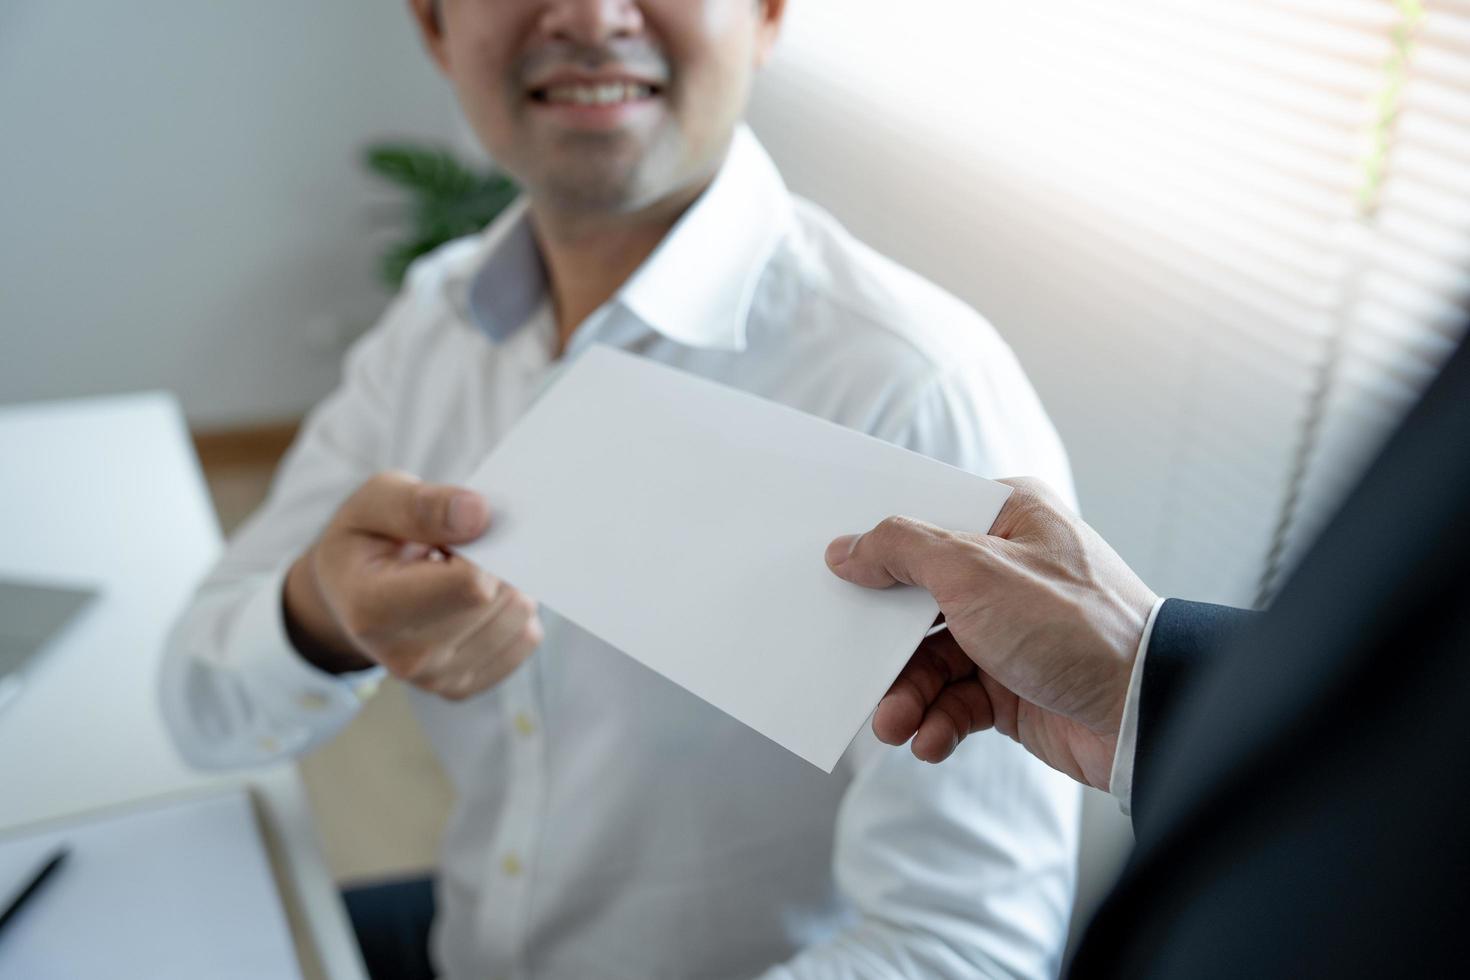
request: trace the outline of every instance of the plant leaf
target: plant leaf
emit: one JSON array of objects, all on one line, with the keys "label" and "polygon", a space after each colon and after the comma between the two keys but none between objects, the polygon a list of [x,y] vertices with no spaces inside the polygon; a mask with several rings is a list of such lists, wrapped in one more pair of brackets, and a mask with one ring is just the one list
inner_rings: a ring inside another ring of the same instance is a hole
[{"label": "plant leaf", "polygon": [[448,149],[405,142],[396,142],[371,145],[363,152],[367,170],[401,189],[409,197],[404,237],[389,246],[380,257],[379,273],[384,283],[395,289],[399,288],[412,261],[449,241],[481,230],[502,213],[520,192],[514,182],[501,173],[479,173],[461,163]]},{"label": "plant leaf", "polygon": [[367,150],[366,161],[368,169],[390,182],[422,194],[452,196],[460,195],[480,181],[479,175],[460,164],[446,149],[402,143],[374,145]]}]

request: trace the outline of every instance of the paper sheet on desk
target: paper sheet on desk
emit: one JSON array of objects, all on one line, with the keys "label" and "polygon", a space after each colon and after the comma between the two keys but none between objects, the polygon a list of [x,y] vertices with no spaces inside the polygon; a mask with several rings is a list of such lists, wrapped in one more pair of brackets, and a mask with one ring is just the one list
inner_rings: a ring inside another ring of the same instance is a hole
[{"label": "paper sheet on desk", "polygon": [[243,980],[247,978],[300,979],[302,974],[285,913],[247,790],[235,789],[216,795],[143,804],[61,821],[0,837],[0,891],[34,871],[42,857],[64,844],[71,852],[65,864],[0,936],[0,979],[57,980],[64,978],[107,978],[111,980]]},{"label": "paper sheet on desk", "polygon": [[488,536],[461,550],[464,555],[605,641],[829,773],[935,618],[935,601],[918,589],[866,591],[836,578],[824,564],[825,547],[837,535],[866,530],[888,515],[904,514],[961,530],[988,531],[1010,492],[1009,488],[816,418],[610,348],[595,346],[574,363],[504,439],[466,484],[487,496],[494,517]]}]

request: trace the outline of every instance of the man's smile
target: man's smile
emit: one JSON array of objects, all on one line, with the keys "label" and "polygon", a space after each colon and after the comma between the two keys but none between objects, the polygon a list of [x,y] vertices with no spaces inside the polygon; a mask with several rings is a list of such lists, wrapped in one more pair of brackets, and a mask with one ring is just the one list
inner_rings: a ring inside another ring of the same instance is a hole
[{"label": "man's smile", "polygon": [[665,86],[661,80],[622,72],[559,72],[539,79],[525,91],[532,110],[552,116],[561,124],[582,128],[603,129],[616,128],[663,102]]}]

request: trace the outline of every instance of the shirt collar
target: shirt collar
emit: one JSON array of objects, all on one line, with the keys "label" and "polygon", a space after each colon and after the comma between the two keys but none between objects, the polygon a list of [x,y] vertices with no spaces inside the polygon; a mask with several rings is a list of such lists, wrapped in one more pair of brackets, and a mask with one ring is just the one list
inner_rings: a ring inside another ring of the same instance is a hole
[{"label": "shirt collar", "polygon": [[[652,330],[692,347],[737,351],[746,348],[746,325],[757,282],[791,221],[791,197],[773,162],[747,127],[741,125],[735,133],[729,153],[714,181],[613,299]],[[546,298],[546,274],[523,201],[519,201],[485,233],[480,261],[463,287],[464,313],[494,341],[503,341],[522,327]]]}]

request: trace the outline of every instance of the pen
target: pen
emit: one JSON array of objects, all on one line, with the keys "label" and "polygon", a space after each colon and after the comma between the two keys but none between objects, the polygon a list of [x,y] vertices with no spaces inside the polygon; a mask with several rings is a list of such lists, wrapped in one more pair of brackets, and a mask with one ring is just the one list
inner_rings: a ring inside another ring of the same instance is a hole
[{"label": "pen", "polygon": [[25,885],[0,915],[0,932],[29,900],[37,893],[56,870],[67,858],[69,851],[66,847],[61,847],[51,855],[44,864]]}]

